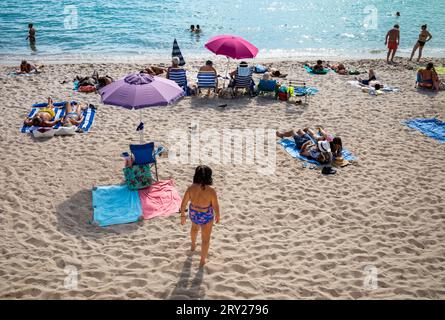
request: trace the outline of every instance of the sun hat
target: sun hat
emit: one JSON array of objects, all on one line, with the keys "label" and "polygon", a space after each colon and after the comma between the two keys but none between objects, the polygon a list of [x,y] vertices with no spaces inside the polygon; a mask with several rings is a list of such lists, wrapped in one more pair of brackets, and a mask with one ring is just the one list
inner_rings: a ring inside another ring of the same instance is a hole
[{"label": "sun hat", "polygon": [[318,147],[321,152],[331,152],[330,143],[327,141],[319,141],[318,143]]},{"label": "sun hat", "polygon": [[172,58],[172,63],[179,64],[180,62],[180,61],[179,57],[176,57],[176,56]]}]

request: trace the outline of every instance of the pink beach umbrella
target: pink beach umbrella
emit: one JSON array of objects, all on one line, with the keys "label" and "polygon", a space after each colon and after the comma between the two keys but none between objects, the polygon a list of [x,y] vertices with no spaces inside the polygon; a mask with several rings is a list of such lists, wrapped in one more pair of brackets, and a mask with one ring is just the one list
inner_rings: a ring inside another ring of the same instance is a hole
[{"label": "pink beach umbrella", "polygon": [[[205,45],[206,48],[217,55],[223,55],[227,57],[228,61],[227,69],[228,71],[230,61],[229,58],[235,59],[239,59],[254,58],[258,53],[258,48],[243,38],[239,36],[231,35],[220,35],[211,38]],[[226,76],[227,78],[227,71]]]},{"label": "pink beach umbrella", "polygon": [[[174,81],[159,77],[155,77],[145,74],[131,74],[110,84],[99,90],[102,99],[102,103],[110,105],[120,106],[129,109],[139,109],[156,106],[165,106],[175,102],[184,95],[183,89],[178,86]],[[137,128],[141,135],[141,144],[143,139],[142,135],[143,133],[142,113],[140,111],[140,116],[141,122]]]}]

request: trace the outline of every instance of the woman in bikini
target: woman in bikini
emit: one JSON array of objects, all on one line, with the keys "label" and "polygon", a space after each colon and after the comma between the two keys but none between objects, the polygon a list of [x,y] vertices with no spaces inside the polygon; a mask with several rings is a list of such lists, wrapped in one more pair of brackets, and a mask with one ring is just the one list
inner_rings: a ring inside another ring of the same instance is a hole
[{"label": "woman in bikini", "polygon": [[28,126],[45,127],[52,127],[56,124],[62,121],[62,119],[51,121],[55,116],[54,106],[53,105],[53,101],[51,97],[48,97],[48,103],[46,107],[40,108],[38,112],[32,117],[28,117],[24,120],[24,124]]},{"label": "woman in bikini", "polygon": [[189,209],[189,216],[192,223],[191,232],[191,251],[194,251],[196,247],[196,241],[199,230],[201,230],[201,238],[202,242],[201,247],[201,254],[200,267],[203,267],[208,253],[213,222],[219,223],[220,219],[220,213],[218,201],[215,189],[211,187],[213,182],[212,177],[212,170],[207,166],[201,165],[196,168],[193,183],[187,190],[184,195],[181,206],[181,223],[183,226],[186,222],[186,217],[185,212],[187,204],[190,202]]},{"label": "woman in bikini", "polygon": [[423,48],[426,42],[430,41],[432,38],[432,36],[427,29],[427,25],[422,25],[421,27],[421,31],[419,35],[419,39],[418,40],[414,46],[409,61],[411,61],[417,49],[419,49],[419,55],[417,61],[419,62],[421,58],[422,54]]},{"label": "woman in bikini", "polygon": [[88,108],[87,104],[81,104],[75,105],[74,109],[70,102],[66,102],[66,114],[61,121],[64,127],[66,127],[77,126],[81,124],[84,119],[84,117],[82,114],[84,109]]}]

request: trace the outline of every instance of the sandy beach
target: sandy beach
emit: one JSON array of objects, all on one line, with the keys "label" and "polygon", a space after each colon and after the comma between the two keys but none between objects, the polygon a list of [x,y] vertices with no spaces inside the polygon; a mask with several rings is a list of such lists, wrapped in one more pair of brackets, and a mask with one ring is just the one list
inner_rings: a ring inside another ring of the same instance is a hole
[{"label": "sandy beach", "polygon": [[[207,265],[202,269],[198,269],[200,245],[195,253],[189,254],[189,221],[183,228],[178,214],[131,224],[101,228],[90,224],[92,209],[91,187],[123,183],[121,152],[128,150],[128,145],[140,141],[135,128],[139,121],[139,112],[101,104],[99,95],[73,92],[72,81],[76,75],[91,75],[94,70],[117,79],[143,68],[141,64],[109,64],[105,63],[45,64],[42,74],[26,77],[7,77],[12,66],[0,65],[0,112],[2,116],[0,147],[2,151],[0,210],[0,299],[339,299],[445,299],[445,148],[443,144],[403,125],[402,121],[414,118],[437,118],[445,120],[445,93],[421,93],[414,88],[417,64],[396,57],[397,65],[388,65],[382,60],[357,60],[343,61],[347,67],[365,71],[372,67],[383,83],[398,88],[399,92],[372,96],[348,84],[354,77],[330,73],[324,76],[308,75],[301,61],[266,61],[292,78],[301,79],[320,90],[307,105],[296,105],[264,97],[227,99],[186,97],[172,106],[143,109],[142,113],[146,128],[145,139],[169,147],[168,133],[175,129],[189,131],[192,122],[199,121],[199,130],[252,129],[286,130],[311,126],[321,126],[342,137],[344,146],[358,157],[357,162],[330,176],[323,176],[320,171],[305,168],[276,144],[276,166],[273,175],[263,175],[251,165],[211,164],[221,207],[221,224],[214,226]],[[97,105],[96,118],[90,133],[38,141],[19,130],[33,103],[44,102],[49,95],[56,101],[71,99]],[[196,164],[177,164],[160,157],[158,166],[160,179],[173,179],[181,196],[191,182]],[[371,290],[364,285],[366,265],[374,267],[378,276],[378,287]],[[77,269],[78,288],[66,289],[67,267]],[[187,61],[189,82],[193,84],[202,61]],[[216,67],[222,75],[225,67],[224,59],[217,59]],[[443,66],[445,59],[427,59]]]}]

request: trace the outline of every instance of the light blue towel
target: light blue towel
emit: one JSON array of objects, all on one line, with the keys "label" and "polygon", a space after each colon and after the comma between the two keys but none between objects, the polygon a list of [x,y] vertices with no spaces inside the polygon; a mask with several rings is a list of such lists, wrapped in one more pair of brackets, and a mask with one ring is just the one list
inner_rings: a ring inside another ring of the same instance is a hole
[{"label": "light blue towel", "polygon": [[295,95],[299,96],[308,95],[315,95],[315,94],[320,91],[314,87],[294,87],[294,89]]},{"label": "light blue towel", "polygon": [[445,122],[435,118],[431,118],[429,119],[414,119],[405,121],[404,124],[411,128],[415,129],[419,131],[425,135],[438,140],[443,143],[445,142]]},{"label": "light blue towel", "polygon": [[111,225],[135,222],[142,216],[142,208],[138,192],[137,190],[133,191],[128,189],[127,184],[123,185],[119,185],[96,187],[92,189],[93,215],[93,221],[102,227]]},{"label": "light blue towel", "polygon": [[[282,145],[287,153],[288,153],[293,157],[299,159],[303,161],[317,165],[322,165],[317,161],[313,160],[301,155],[298,149],[296,149],[294,141],[289,139],[283,139],[279,141],[278,140],[278,144]],[[342,155],[345,160],[351,161],[355,161],[357,159],[356,158],[352,153],[347,150],[343,149],[342,151]]]},{"label": "light blue towel", "polygon": [[314,72],[312,68],[308,66],[304,66],[304,68],[308,73],[317,75],[318,74],[326,74],[331,70],[327,68],[325,68],[323,70],[323,72]]}]

